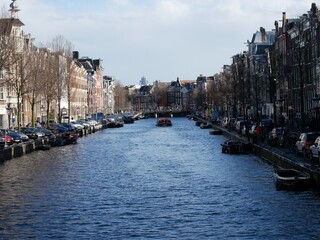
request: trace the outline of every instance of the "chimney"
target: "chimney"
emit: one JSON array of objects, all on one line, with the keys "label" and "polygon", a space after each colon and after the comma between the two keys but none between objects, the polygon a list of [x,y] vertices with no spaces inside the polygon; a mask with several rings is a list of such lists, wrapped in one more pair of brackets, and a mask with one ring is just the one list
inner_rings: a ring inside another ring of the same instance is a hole
[{"label": "chimney", "polygon": [[261,41],[262,43],[266,43],[266,32],[264,28],[262,27],[260,27],[261,37]]},{"label": "chimney", "polygon": [[282,33],[285,33],[286,31],[286,20],[287,22],[286,17],[286,12],[282,12]]},{"label": "chimney", "polygon": [[318,10],[317,5],[316,7],[316,3],[312,3],[311,8],[312,14],[315,15]]},{"label": "chimney", "polygon": [[78,60],[79,58],[79,52],[77,51],[73,51],[73,59]]}]

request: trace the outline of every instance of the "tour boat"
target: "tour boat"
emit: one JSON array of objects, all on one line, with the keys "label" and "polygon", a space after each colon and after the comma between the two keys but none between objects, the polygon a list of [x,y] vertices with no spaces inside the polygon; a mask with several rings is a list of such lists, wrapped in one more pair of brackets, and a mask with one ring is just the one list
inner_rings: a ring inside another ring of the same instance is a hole
[{"label": "tour boat", "polygon": [[156,126],[160,127],[165,126],[172,126],[172,123],[170,119],[166,118],[159,118],[158,120],[157,118]]}]

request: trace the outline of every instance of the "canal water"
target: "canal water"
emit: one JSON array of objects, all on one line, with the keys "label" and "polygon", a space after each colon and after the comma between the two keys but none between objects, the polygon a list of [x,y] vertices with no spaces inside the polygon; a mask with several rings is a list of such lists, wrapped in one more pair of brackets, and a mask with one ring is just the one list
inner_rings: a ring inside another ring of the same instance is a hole
[{"label": "canal water", "polygon": [[209,135],[209,129],[201,129],[195,126],[195,122],[184,118],[173,118],[173,127],[155,127],[155,119],[140,120],[121,128],[104,130],[80,139],[78,144],[54,148],[48,151],[39,151],[6,162],[0,166],[0,239],[189,239],[320,239],[320,198],[311,191],[296,193],[275,190],[271,166],[254,155],[230,155],[222,154],[220,144],[226,139],[222,136]]}]

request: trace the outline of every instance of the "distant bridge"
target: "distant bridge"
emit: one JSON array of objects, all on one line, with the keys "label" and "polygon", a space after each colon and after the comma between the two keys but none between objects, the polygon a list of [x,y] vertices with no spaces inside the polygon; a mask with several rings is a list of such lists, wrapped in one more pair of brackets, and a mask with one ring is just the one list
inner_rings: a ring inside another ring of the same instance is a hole
[{"label": "distant bridge", "polygon": [[145,111],[141,112],[141,115],[145,115],[143,116],[151,118],[162,117],[184,117],[192,113],[190,112],[192,111],[188,111],[172,110],[158,110],[154,111]]}]

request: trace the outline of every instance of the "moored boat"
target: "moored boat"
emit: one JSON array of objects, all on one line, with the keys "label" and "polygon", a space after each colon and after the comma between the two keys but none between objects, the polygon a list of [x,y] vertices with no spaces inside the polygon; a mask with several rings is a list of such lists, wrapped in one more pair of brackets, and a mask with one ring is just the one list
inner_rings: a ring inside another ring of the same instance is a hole
[{"label": "moored boat", "polygon": [[51,149],[51,145],[47,144],[43,144],[38,147],[36,148],[39,150],[50,150]]},{"label": "moored boat", "polygon": [[213,129],[215,130],[212,130],[208,133],[211,135],[222,135],[223,133],[223,131],[218,129]]},{"label": "moored boat", "polygon": [[201,123],[200,126],[201,129],[205,129],[212,128],[212,124],[211,123],[203,122],[205,123]]},{"label": "moored boat", "polygon": [[235,154],[241,154],[250,152],[252,149],[252,145],[249,143],[245,143],[241,141],[239,141],[228,139],[230,140],[227,140],[223,143],[221,144],[222,148],[222,153]]},{"label": "moored boat", "polygon": [[311,180],[310,174],[306,173],[307,172],[300,171],[293,169],[275,169],[274,174],[275,183],[277,190],[282,190],[280,189],[286,190],[290,190],[297,191],[306,190],[310,185],[310,178]]},{"label": "moored boat", "polygon": [[158,120],[157,118],[156,126],[160,127],[163,126],[172,126],[172,123],[170,119],[168,118],[159,118]]},{"label": "moored boat", "polygon": [[200,126],[203,122],[204,121],[196,121],[196,126]]},{"label": "moored boat", "polygon": [[123,122],[126,124],[134,123],[134,119],[133,116],[127,115],[128,116],[123,116]]}]

